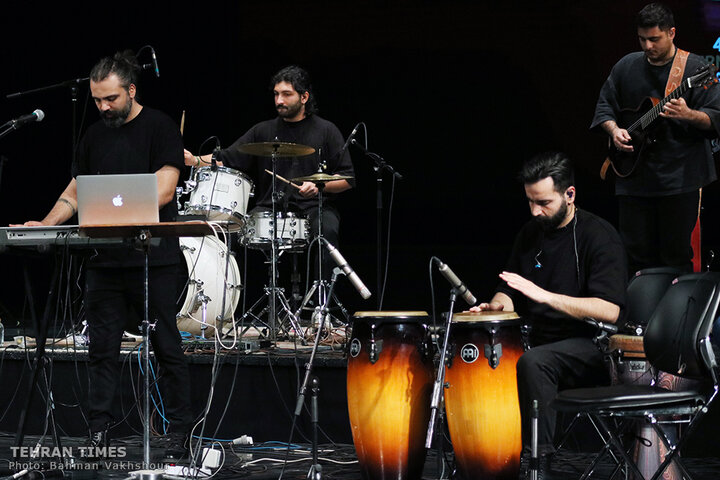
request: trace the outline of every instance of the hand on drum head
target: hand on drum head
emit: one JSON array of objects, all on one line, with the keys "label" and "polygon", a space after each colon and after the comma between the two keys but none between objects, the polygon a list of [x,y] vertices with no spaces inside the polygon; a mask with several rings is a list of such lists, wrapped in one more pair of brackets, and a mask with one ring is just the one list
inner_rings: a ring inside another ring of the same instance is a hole
[{"label": "hand on drum head", "polygon": [[480,303],[479,305],[471,307],[469,310],[470,312],[491,311],[501,311],[504,309],[504,305],[498,302],[491,302],[489,303]]},{"label": "hand on drum head", "polygon": [[303,182],[301,186],[299,187],[298,191],[302,196],[306,198],[310,198],[314,197],[318,195],[318,189],[316,185],[311,182]]}]

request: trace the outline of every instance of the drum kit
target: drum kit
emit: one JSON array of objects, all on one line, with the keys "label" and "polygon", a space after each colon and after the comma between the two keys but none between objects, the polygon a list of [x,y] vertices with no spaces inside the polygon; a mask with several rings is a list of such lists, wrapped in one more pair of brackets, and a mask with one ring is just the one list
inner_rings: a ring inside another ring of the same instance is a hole
[{"label": "drum kit", "polygon": [[[313,147],[288,142],[272,141],[244,144],[238,148],[241,153],[272,158],[272,186],[272,209],[248,212],[249,199],[254,195],[254,183],[247,175],[229,167],[214,165],[191,170],[190,180],[185,181],[185,187],[177,188],[178,210],[185,216],[201,217],[221,227],[226,232],[239,234],[241,245],[265,253],[269,264],[269,281],[264,294],[242,317],[238,323],[248,329],[244,322],[249,318],[253,324],[259,323],[266,327],[271,341],[277,340],[278,334],[303,334],[298,317],[310,297],[320,288],[319,304],[323,304],[326,285],[318,279],[305,297],[300,309],[294,314],[282,288],[277,287],[279,257],[283,252],[303,253],[311,242],[310,224],[306,218],[293,212],[280,212],[277,208],[278,196],[276,180],[291,182],[276,174],[276,162],[280,159],[308,155],[316,151]],[[198,239],[181,237],[180,243],[187,269],[187,280],[183,291],[184,303],[177,316],[179,329],[205,338],[214,333],[217,321],[223,323],[222,334],[226,334],[234,328],[233,314],[239,302],[242,285],[238,265],[229,248],[229,238],[226,234],[224,243],[212,235]],[[314,182],[319,192],[319,217],[322,222],[323,190],[326,182],[353,178],[319,172],[312,175],[292,179],[293,182]],[[258,314],[254,313],[266,300],[268,305]],[[185,195],[190,195],[183,207],[179,198]],[[322,248],[318,247],[318,262],[322,263]],[[317,236],[322,238],[322,223]],[[267,322],[261,319],[267,314]]]}]

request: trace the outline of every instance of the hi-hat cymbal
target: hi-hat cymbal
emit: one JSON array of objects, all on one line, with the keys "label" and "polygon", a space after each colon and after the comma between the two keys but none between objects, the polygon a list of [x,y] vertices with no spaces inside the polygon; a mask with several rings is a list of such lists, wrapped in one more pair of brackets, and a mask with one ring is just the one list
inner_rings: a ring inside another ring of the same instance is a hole
[{"label": "hi-hat cymbal", "polygon": [[270,157],[274,156],[279,157],[288,157],[303,156],[311,154],[315,152],[314,148],[309,146],[286,142],[275,141],[271,142],[261,142],[244,144],[237,147],[240,152],[252,155]]},{"label": "hi-hat cymbal", "polygon": [[307,176],[293,178],[292,180],[296,182],[305,182],[322,183],[326,183],[330,181],[352,179],[352,176],[336,175],[331,175],[324,173],[317,173]]}]

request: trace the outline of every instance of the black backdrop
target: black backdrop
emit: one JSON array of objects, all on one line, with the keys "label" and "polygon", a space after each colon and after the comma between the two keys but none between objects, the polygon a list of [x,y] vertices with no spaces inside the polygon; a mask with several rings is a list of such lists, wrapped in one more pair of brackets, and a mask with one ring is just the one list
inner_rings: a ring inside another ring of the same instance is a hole
[{"label": "black backdrop", "polygon": [[[157,52],[161,75],[158,80],[146,72],[139,87],[144,104],[164,110],[176,119],[186,110],[185,145],[194,152],[206,137],[217,134],[226,147],[255,122],[274,116],[267,80],[280,67],[294,62],[310,70],[322,115],[336,123],[345,136],[359,120],[369,125],[369,148],[381,155],[406,177],[397,185],[392,220],[392,235],[386,309],[430,309],[428,262],[433,254],[447,262],[481,299],[489,297],[516,231],[529,216],[521,187],[512,179],[521,162],[539,150],[565,150],[577,161],[578,204],[616,223],[616,206],[611,183],[600,182],[597,173],[603,157],[604,139],[588,132],[598,90],[616,59],[637,47],[632,15],[645,3],[637,1],[409,1],[250,1],[230,2],[150,2],[131,4],[6,2],[0,25],[4,40],[0,55],[0,122],[42,108],[48,118],[0,140],[0,153],[8,157],[0,185],[0,225],[42,217],[68,182],[71,157],[72,109],[70,92],[65,88],[8,101],[4,95],[86,75],[96,59],[120,49],[152,45]],[[342,251],[375,295],[375,179],[371,162],[352,149],[358,187],[342,197]],[[698,54],[715,56],[713,45],[720,30],[720,3],[709,0],[670,1],[678,23],[677,44]],[[5,320],[23,317],[22,257],[0,256],[0,315]],[[714,185],[705,192],[705,250],[717,245],[720,204]],[[250,252],[248,287],[253,301],[266,277],[256,252]],[[84,85],[77,96],[78,123],[85,127],[98,117]],[[339,292],[350,310],[375,310],[375,299],[364,302],[345,284]],[[31,260],[36,291],[43,292],[47,261]],[[435,275],[441,310],[446,308],[448,285]]]}]

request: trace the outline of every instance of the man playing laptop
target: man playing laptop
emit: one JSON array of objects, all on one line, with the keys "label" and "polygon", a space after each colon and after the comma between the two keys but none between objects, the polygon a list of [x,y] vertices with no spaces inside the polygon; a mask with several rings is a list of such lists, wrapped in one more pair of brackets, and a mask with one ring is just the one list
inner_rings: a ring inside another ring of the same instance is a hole
[{"label": "man playing laptop", "polygon": [[[77,212],[77,191],[75,178],[79,175],[153,173],[157,176],[159,197],[158,201],[160,221],[173,221],[177,213],[174,192],[183,163],[183,147],[178,128],[168,116],[161,112],[141,105],[135,99],[139,66],[131,52],[123,52],[100,60],[90,72],[90,90],[102,120],[90,126],[80,142],[72,169],[72,179],[44,220],[25,222],[26,226],[63,224]],[[118,361],[122,334],[128,318],[144,318],[144,258],[142,253],[119,248],[99,251],[89,259],[86,277],[85,305],[89,329],[89,373],[90,377],[89,404],[90,447],[107,447],[109,429],[113,422],[112,407],[120,376]],[[189,376],[175,319],[176,285],[181,257],[177,238],[163,238],[159,246],[150,248],[150,321],[157,324],[151,332],[152,347],[160,363],[161,380],[167,387],[162,391],[166,418],[170,421],[166,457],[174,460],[187,454],[186,441],[192,418],[190,409]]]}]

